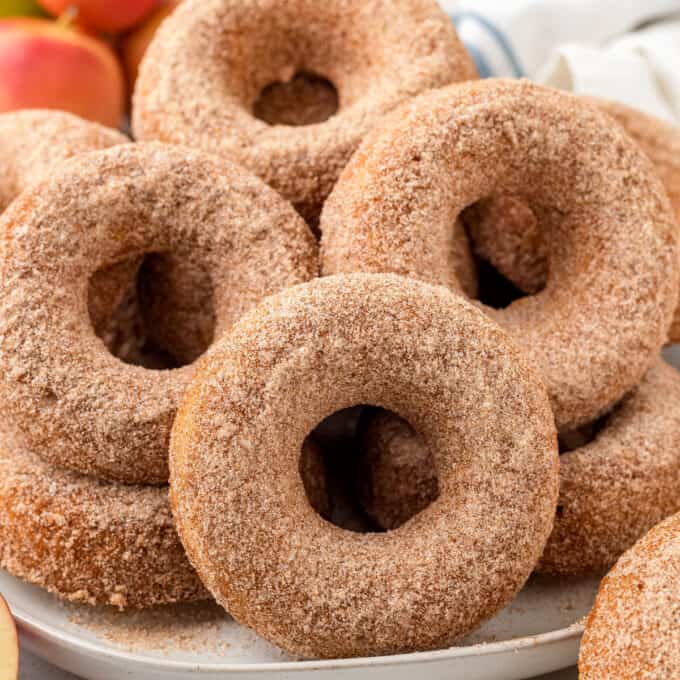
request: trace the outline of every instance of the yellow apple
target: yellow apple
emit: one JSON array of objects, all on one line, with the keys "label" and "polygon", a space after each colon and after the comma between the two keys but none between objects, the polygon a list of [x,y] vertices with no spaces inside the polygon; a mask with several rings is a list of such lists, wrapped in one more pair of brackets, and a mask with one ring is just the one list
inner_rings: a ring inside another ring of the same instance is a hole
[{"label": "yellow apple", "polygon": [[34,0],[0,0],[0,16],[41,16],[45,14]]}]

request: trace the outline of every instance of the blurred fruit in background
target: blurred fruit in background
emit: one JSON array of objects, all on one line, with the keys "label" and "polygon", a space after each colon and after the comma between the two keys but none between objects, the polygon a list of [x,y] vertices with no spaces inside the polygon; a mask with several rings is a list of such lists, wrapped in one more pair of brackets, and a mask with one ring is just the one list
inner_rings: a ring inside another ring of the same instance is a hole
[{"label": "blurred fruit in background", "polygon": [[18,676],[19,662],[19,654],[18,641],[16,629],[12,616],[5,600],[0,595],[0,680],[16,680]]},{"label": "blurred fruit in background", "polygon": [[[31,108],[61,109],[112,127],[120,127],[128,103],[125,91],[131,93],[144,52],[161,22],[179,4],[180,0],[0,0],[0,112]],[[55,15],[56,19],[45,16],[45,11]]]},{"label": "blurred fruit in background", "polygon": [[149,44],[163,20],[175,10],[181,0],[168,0],[156,8],[143,23],[124,37],[121,42],[121,53],[127,77],[130,92],[132,92],[136,81],[140,63]]},{"label": "blurred fruit in background", "polygon": [[0,0],[0,17],[17,16],[39,16],[44,15],[44,12],[35,0]]},{"label": "blurred fruit in background", "polygon": [[91,28],[104,32],[114,33],[128,29],[142,20],[159,4],[161,0],[38,0],[43,8],[55,16],[59,16],[73,7],[77,7],[79,19]]},{"label": "blurred fruit in background", "polygon": [[120,124],[125,102],[124,78],[121,67],[112,49],[105,43],[81,31],[67,22],[57,22],[47,19],[22,17],[0,20],[0,111],[4,112],[27,108],[58,108],[77,114],[84,118],[115,127]]}]

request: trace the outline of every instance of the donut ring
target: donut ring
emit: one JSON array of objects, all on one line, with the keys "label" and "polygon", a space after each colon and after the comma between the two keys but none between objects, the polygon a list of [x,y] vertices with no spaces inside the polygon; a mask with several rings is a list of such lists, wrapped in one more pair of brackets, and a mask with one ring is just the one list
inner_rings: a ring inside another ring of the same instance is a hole
[{"label": "donut ring", "polygon": [[85,301],[88,277],[100,268],[150,252],[168,252],[207,268],[213,281],[217,337],[261,297],[317,275],[316,245],[311,232],[295,211],[272,190],[233,164],[190,150],[158,144],[134,144],[79,156],[62,165],[58,176],[26,190],[4,214],[0,223],[5,251],[0,288],[0,413],[21,446],[50,461],[77,471],[129,483],[163,483],[168,477],[167,446],[177,404],[194,369],[192,365],[171,371],[154,371],[124,364],[110,354],[92,331]]},{"label": "donut ring", "polygon": [[[15,198],[31,184],[49,179],[58,164],[76,155],[129,142],[128,138],[117,131],[96,123],[86,121],[70,113],[54,110],[25,110],[0,114],[0,159],[3,171],[0,181],[0,212],[4,211]],[[89,292],[89,306],[91,318],[97,332],[101,333],[112,311],[118,306],[130,281],[134,279],[139,263],[134,260],[118,264],[103,272],[97,272],[93,277]]]},{"label": "donut ring", "polygon": [[667,679],[680,677],[680,514],[676,514],[654,528],[622,557],[602,582],[593,608],[587,620],[580,650],[579,677],[584,680]]},{"label": "donut ring", "polygon": [[388,271],[461,288],[445,257],[452,224],[461,211],[484,196],[503,191],[523,197],[537,211],[551,216],[540,223],[551,225],[549,235],[557,254],[543,292],[517,300],[504,310],[484,309],[516,337],[533,365],[537,366],[550,396],[558,429],[571,429],[601,415],[637,384],[654,361],[664,341],[677,302],[680,256],[676,239],[677,229],[669,201],[647,158],[619,127],[607,126],[605,116],[571,96],[522,81],[485,80],[461,84],[419,96],[389,116],[382,126],[370,133],[348,165],[325,206],[321,221],[323,272]]},{"label": "donut ring", "polygon": [[[680,416],[677,405],[680,401],[680,374],[670,365],[660,360],[645,376],[641,384],[616,407],[598,426],[593,440],[560,455],[560,493],[554,527],[536,571],[560,576],[582,576],[605,572],[637,540],[662,519],[680,510]],[[360,442],[363,462],[359,476],[360,501],[369,516],[383,529],[395,529],[437,497],[436,474],[432,456],[417,433],[404,421],[391,414],[379,413],[365,417]]]},{"label": "donut ring", "polygon": [[[171,502],[182,541],[204,584],[233,617],[283,649],[305,656],[330,657],[382,654],[446,646],[491,616],[518,592],[533,568],[551,528],[557,494],[558,465],[554,425],[544,387],[503,331],[470,305],[443,289],[393,275],[359,275],[322,278],[270,297],[238,323],[203,361],[178,413],[171,440]],[[361,535],[326,523],[308,503],[297,468],[301,445],[310,429],[331,413],[361,403],[376,403],[392,409],[412,421],[436,452],[442,492],[438,500],[396,532]]]},{"label": "donut ring", "polygon": [[7,446],[1,446],[0,454],[0,565],[10,573],[47,590],[62,599],[94,605],[107,604],[122,608],[141,608],[159,604],[205,599],[210,598],[188,561],[175,530],[169,503],[167,487],[137,486],[106,482],[55,467],[28,453],[10,452]]},{"label": "donut ring", "polygon": [[[311,224],[318,220],[321,206],[361,139],[382,115],[415,94],[456,81],[477,77],[473,62],[458,39],[450,19],[433,0],[401,0],[397,5],[379,0],[287,0],[187,0],[164,22],[144,58],[135,90],[132,116],[135,138],[182,144],[227,156],[252,171],[288,199]],[[303,70],[332,80],[339,93],[339,112],[324,122],[308,126],[270,125],[254,116],[253,107],[261,91],[274,82],[289,82]]]},{"label": "donut ring", "polygon": [[[481,201],[463,214],[476,252],[491,263],[508,279],[522,291],[534,293],[543,288],[547,275],[547,245],[534,215],[525,203],[509,196]],[[680,221],[680,128],[616,102],[590,97],[581,98],[608,114],[617,121],[652,161],[670,199],[678,221]],[[680,341],[680,306],[677,306],[669,335],[671,342]]]}]

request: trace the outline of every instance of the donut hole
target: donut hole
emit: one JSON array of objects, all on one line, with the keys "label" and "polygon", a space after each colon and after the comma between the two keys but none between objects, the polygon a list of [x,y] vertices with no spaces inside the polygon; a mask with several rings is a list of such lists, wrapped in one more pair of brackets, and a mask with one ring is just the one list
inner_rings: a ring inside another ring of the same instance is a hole
[{"label": "donut hole", "polygon": [[146,339],[150,346],[170,355],[177,368],[193,363],[208,349],[214,340],[216,323],[213,282],[209,273],[205,268],[178,255],[165,253],[152,253],[145,256],[137,278],[137,288]]},{"label": "donut hole", "polygon": [[607,425],[611,414],[607,413],[594,421],[574,429],[560,432],[558,434],[559,453],[562,454],[570,452],[594,442]]},{"label": "donut hole", "polygon": [[494,309],[504,309],[508,307],[515,301],[528,295],[518,288],[487,260],[478,257],[477,261],[478,289],[477,299],[485,305]]},{"label": "donut hole", "polygon": [[[210,345],[214,336],[215,318],[211,281],[208,274],[167,254],[152,253],[145,255],[113,310],[103,322],[92,317],[95,276],[97,289],[107,285],[108,269],[98,271],[91,279],[89,293],[91,321],[97,334],[112,354],[125,363],[153,370],[166,370],[179,368],[196,360]],[[112,287],[121,282],[111,282]]]},{"label": "donut hole", "polygon": [[315,73],[302,70],[293,74],[290,80],[272,82],[262,89],[253,106],[253,113],[255,117],[271,125],[300,126],[312,125],[324,122],[336,114],[339,108],[339,96],[336,88],[331,81]]},{"label": "donut hole", "polygon": [[527,200],[510,195],[500,194],[478,200],[462,212],[461,217],[477,261],[479,281],[479,301],[494,309],[504,309],[520,298],[540,293],[545,287],[548,266],[545,241],[538,217]]},{"label": "donut hole", "polygon": [[[301,451],[300,472],[309,504],[326,520],[343,529],[360,533],[378,533],[397,528],[428,507],[439,495],[438,478],[434,458],[418,433],[403,419],[391,411],[368,405],[361,405],[338,411],[323,420],[306,438]],[[379,451],[367,440],[374,438],[375,427],[388,433]],[[395,482],[393,490],[385,487]]]}]

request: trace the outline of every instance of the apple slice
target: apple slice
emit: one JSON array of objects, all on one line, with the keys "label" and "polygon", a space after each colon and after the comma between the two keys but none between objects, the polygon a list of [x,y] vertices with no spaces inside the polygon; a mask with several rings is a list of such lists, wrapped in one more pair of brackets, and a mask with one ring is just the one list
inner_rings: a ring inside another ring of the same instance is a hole
[{"label": "apple slice", "polygon": [[17,680],[18,676],[19,662],[19,652],[17,632],[12,615],[4,598],[0,594],[0,680]]}]

